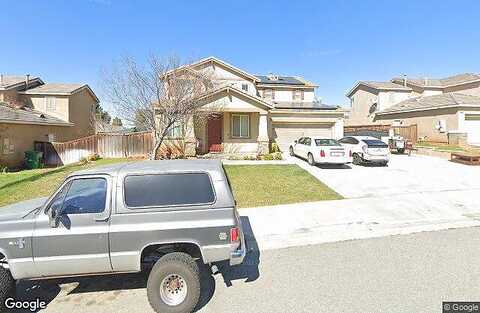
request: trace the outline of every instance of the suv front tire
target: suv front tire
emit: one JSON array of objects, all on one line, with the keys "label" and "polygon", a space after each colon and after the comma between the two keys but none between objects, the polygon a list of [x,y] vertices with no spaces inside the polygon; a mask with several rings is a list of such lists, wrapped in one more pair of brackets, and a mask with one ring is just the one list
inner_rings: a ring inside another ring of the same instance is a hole
[{"label": "suv front tire", "polygon": [[9,297],[13,295],[15,288],[15,281],[12,276],[9,270],[6,269],[0,266],[0,312],[6,312],[6,308],[4,307],[5,303],[5,300]]},{"label": "suv front tire", "polygon": [[193,312],[200,298],[200,278],[198,266],[196,262],[190,255],[180,252],[173,252],[165,255],[159,259],[152,269],[149,276],[147,284],[147,293],[150,304],[157,313],[182,313]]}]

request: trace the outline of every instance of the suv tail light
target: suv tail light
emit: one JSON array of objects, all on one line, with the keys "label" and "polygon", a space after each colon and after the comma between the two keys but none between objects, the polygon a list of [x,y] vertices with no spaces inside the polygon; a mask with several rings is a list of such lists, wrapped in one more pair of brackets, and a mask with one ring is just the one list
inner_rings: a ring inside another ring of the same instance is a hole
[{"label": "suv tail light", "polygon": [[325,152],[326,151],[322,150],[320,152],[320,157],[325,157]]},{"label": "suv tail light", "polygon": [[349,150],[349,157],[352,157],[352,150]]},{"label": "suv tail light", "polygon": [[237,227],[233,228],[231,228],[230,233],[231,242],[236,242],[240,241],[240,235],[239,228]]}]

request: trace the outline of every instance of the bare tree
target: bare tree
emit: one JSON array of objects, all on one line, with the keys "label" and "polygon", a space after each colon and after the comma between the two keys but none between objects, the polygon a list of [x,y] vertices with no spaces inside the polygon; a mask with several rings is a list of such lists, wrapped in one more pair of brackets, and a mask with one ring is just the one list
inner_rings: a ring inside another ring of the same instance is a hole
[{"label": "bare tree", "polygon": [[153,132],[155,140],[154,147],[149,158],[154,159],[158,156],[159,150],[170,132],[178,130],[176,138],[181,137],[183,144],[188,130],[188,120],[194,118],[201,119],[217,110],[211,108],[207,110],[202,108],[209,93],[214,86],[207,74],[194,70],[188,65],[181,65],[177,57],[162,59],[156,56],[151,56],[143,67],[131,57],[126,57],[121,61],[120,66],[116,66],[112,72],[105,73],[104,84],[106,93],[117,113],[123,120],[139,129]]}]

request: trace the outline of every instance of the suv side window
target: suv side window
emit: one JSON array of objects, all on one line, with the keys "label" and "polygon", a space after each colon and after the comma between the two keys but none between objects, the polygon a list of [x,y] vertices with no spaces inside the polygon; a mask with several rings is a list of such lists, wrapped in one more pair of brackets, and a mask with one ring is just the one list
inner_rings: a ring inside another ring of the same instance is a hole
[{"label": "suv side window", "polygon": [[107,181],[103,178],[83,178],[79,179],[76,179],[72,181],[64,200],[62,210],[64,214],[92,214],[101,213],[105,210],[107,191]]},{"label": "suv side window", "polygon": [[304,141],[304,143],[305,145],[310,146],[311,144],[311,138],[307,137],[306,137]]},{"label": "suv side window", "polygon": [[61,207],[62,207],[66,194],[70,186],[71,182],[68,182],[68,183],[64,185],[62,189],[57,193],[50,203],[48,210],[53,210],[60,211]]},{"label": "suv side window", "polygon": [[169,173],[166,174],[128,175],[124,181],[124,195],[126,205],[130,208],[155,207],[167,206],[212,204],[215,200],[215,195],[209,175],[206,173]]},{"label": "suv side window", "polygon": [[300,144],[304,144],[304,137],[301,137],[300,140],[299,138],[297,143]]}]

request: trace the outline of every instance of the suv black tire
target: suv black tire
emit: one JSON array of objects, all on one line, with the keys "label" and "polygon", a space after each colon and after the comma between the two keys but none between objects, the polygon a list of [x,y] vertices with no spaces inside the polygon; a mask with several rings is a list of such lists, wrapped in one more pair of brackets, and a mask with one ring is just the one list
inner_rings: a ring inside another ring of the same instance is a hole
[{"label": "suv black tire", "polygon": [[290,146],[289,149],[289,155],[291,156],[295,156],[294,150],[292,146]]},{"label": "suv black tire", "polygon": [[[158,313],[188,313],[193,312],[200,298],[200,278],[198,265],[194,259],[189,254],[178,252],[173,252],[165,255],[159,259],[153,267],[150,273],[147,284],[147,293],[149,302],[153,309]],[[187,292],[185,299],[177,305],[168,305],[162,298],[160,289],[163,287],[161,285],[164,279],[172,275],[177,275],[181,277],[186,284]]]},{"label": "suv black tire", "polygon": [[361,165],[363,160],[361,159],[363,158],[359,157],[361,156],[355,153],[354,155],[353,153],[353,159],[352,163],[355,165]]},{"label": "suv black tire", "polygon": [[6,312],[6,308],[4,307],[5,303],[5,300],[9,297],[13,295],[15,288],[15,281],[12,276],[9,270],[6,269],[2,267],[0,267],[0,312]]}]

